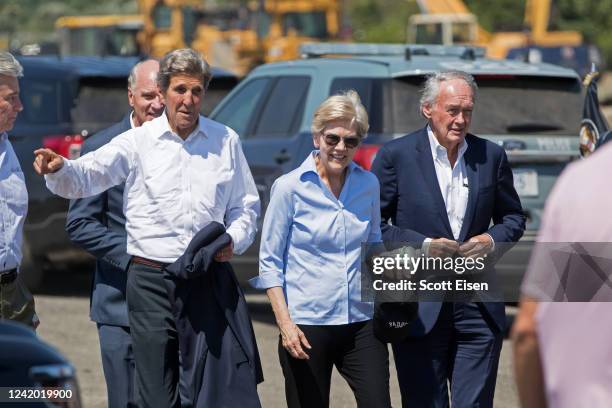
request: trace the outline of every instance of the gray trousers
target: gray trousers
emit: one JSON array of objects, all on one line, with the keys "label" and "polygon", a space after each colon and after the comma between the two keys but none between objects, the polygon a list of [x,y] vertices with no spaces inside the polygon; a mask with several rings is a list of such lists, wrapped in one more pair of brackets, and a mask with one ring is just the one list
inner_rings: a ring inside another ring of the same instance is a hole
[{"label": "gray trousers", "polygon": [[161,270],[132,262],[128,271],[127,290],[127,299],[136,368],[135,375],[138,406],[144,408],[181,408],[179,389],[179,349],[176,328],[166,288]]}]

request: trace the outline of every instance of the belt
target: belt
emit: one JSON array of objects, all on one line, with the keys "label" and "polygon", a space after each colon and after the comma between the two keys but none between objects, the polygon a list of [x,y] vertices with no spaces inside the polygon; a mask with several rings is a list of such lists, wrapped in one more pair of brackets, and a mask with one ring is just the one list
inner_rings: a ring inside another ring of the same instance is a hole
[{"label": "belt", "polygon": [[143,265],[151,267],[157,269],[162,270],[168,265],[167,263],[163,263],[145,258],[137,256],[133,256],[132,258],[132,262]]},{"label": "belt", "polygon": [[0,284],[5,284],[12,283],[17,277],[17,269],[10,269],[12,270],[8,270],[0,272]]}]

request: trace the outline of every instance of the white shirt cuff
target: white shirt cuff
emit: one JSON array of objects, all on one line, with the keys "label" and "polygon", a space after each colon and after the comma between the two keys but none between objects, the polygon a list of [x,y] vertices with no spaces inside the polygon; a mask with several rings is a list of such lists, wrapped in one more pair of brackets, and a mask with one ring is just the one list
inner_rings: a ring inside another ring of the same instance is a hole
[{"label": "white shirt cuff", "polygon": [[433,239],[431,238],[425,238],[425,240],[423,241],[421,249],[423,253],[425,256],[429,256],[428,252],[430,244],[431,243]]},{"label": "white shirt cuff", "polygon": [[495,249],[495,242],[492,236],[488,233],[484,233],[483,235],[486,235],[490,237],[491,238],[492,246],[490,251],[493,252]]},{"label": "white shirt cuff", "polygon": [[63,165],[58,171],[44,175],[46,187],[54,194],[62,196],[61,193],[60,188],[65,178],[66,174],[70,172],[69,168],[73,166],[68,159],[64,159]]}]

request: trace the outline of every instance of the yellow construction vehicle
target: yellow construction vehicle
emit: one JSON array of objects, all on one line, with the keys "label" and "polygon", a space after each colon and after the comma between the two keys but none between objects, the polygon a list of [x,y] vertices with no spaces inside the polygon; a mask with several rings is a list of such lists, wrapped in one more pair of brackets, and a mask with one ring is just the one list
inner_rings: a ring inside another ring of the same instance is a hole
[{"label": "yellow construction vehicle", "polygon": [[494,58],[505,58],[511,48],[534,46],[550,47],[567,46],[574,47],[582,45],[583,41],[582,35],[575,31],[548,31],[551,4],[551,0],[527,0],[524,19],[525,31],[517,32],[489,32],[480,26],[476,18],[461,0],[416,0],[423,14],[412,15],[409,21],[407,37],[409,42],[450,45],[457,44],[472,44],[486,47],[488,56]]},{"label": "yellow construction vehicle", "polygon": [[191,47],[202,53],[212,65],[229,70],[242,77],[255,66],[267,62],[287,60],[298,58],[300,45],[307,42],[337,39],[340,19],[339,0],[255,0],[243,6],[229,6],[225,7],[206,5],[204,0],[137,0],[139,15],[131,16],[95,16],[61,17],[56,24],[59,34],[61,51],[65,55],[129,55],[141,54],[159,57],[176,48]]},{"label": "yellow construction vehicle", "polygon": [[189,45],[191,41],[191,33],[189,32],[195,18],[194,9],[198,8],[201,2],[197,0],[137,0],[139,10],[144,22],[142,30],[139,35],[139,39],[143,52],[149,55],[158,57],[163,55],[169,51],[178,48],[183,48]]},{"label": "yellow construction vehicle", "polygon": [[115,55],[130,56],[139,55],[140,49],[137,39],[138,33],[143,27],[143,19],[141,15],[104,15],[102,16],[70,16],[60,17],[55,24],[59,40],[59,47],[61,55]]},{"label": "yellow construction vehicle", "polygon": [[160,57],[173,49],[191,47],[202,53],[212,65],[229,70],[240,76],[244,76],[255,64],[260,62],[262,52],[255,31],[249,28],[251,16],[248,9],[244,7],[204,7],[202,0],[138,0],[139,9],[144,21],[143,29],[140,33],[139,40],[144,53],[156,57]]},{"label": "yellow construction vehicle", "polygon": [[250,3],[246,6],[229,8],[203,6],[201,0],[138,0],[139,8],[145,21],[140,39],[145,53],[158,57],[173,49],[189,46],[203,53],[212,65],[232,71],[241,77],[255,66],[262,63],[299,58],[299,46],[305,42],[336,39],[339,31],[339,0],[262,0]]},{"label": "yellow construction vehicle", "polygon": [[299,57],[299,46],[307,42],[322,41],[338,38],[340,14],[338,0],[265,0],[264,5],[264,12],[269,20],[269,24],[261,24],[258,33],[265,51],[264,62],[270,62],[294,59]]}]

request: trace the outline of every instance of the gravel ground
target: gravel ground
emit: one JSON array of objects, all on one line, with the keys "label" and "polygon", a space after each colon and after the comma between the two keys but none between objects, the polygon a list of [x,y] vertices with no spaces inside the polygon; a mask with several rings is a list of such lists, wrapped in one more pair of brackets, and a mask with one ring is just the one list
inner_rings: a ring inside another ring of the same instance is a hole
[{"label": "gravel ground", "polygon": [[[97,333],[95,326],[88,318],[89,299],[87,293],[89,285],[87,274],[79,272],[57,274],[59,280],[45,286],[45,290],[36,296],[36,307],[41,320],[41,325],[38,331],[41,338],[53,345],[66,355],[77,369],[83,404],[86,408],[106,408],[106,388],[102,372]],[[248,299],[254,323],[254,327],[262,359],[265,381],[258,387],[263,407],[284,407],[284,383],[276,352],[277,351],[278,331],[274,324],[272,312],[264,295],[249,295]],[[511,364],[511,344],[505,340],[498,376],[495,407],[504,408],[513,408],[518,406]],[[331,407],[355,407],[355,401],[348,386],[338,374],[334,372],[331,400]],[[391,390],[393,406],[401,406],[398,386],[392,361],[391,366]]]}]

